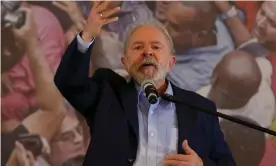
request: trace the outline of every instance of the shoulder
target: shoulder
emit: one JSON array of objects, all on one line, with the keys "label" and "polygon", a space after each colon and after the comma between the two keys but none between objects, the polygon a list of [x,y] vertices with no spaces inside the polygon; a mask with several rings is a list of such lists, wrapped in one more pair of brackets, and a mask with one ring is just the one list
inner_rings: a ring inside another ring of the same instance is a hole
[{"label": "shoulder", "polygon": [[43,37],[47,37],[42,34],[48,33],[52,34],[58,37],[63,37],[64,39],[64,33],[63,31],[60,23],[55,15],[47,9],[43,7],[35,5],[31,5],[31,8],[38,32]]},{"label": "shoulder", "polygon": [[191,91],[186,91],[186,93],[190,95],[192,102],[193,100],[195,104],[198,105],[202,106],[203,107],[207,107],[215,111],[216,111],[216,107],[214,102],[207,98],[195,92]]},{"label": "shoulder", "polygon": [[259,67],[262,74],[262,77],[265,79],[270,79],[273,73],[273,68],[271,62],[267,59],[263,57],[258,57],[257,56],[256,61]]},{"label": "shoulder", "polygon": [[190,103],[192,105],[199,108],[206,108],[210,110],[216,111],[216,107],[214,102],[207,98],[195,92],[187,90],[182,89],[178,87],[174,86],[175,90],[180,92],[181,93],[180,96],[185,96],[186,101]]},{"label": "shoulder", "polygon": [[31,8],[35,21],[42,24],[46,24],[45,25],[49,23],[49,22],[46,21],[51,21],[51,23],[56,22],[58,22],[58,20],[54,14],[47,9],[43,7],[36,5],[31,5]]},{"label": "shoulder", "polygon": [[121,76],[113,70],[108,68],[98,68],[95,72],[92,77],[92,79],[99,82],[103,82],[110,83],[112,86],[117,87],[121,86],[126,84],[127,82],[125,78]]}]

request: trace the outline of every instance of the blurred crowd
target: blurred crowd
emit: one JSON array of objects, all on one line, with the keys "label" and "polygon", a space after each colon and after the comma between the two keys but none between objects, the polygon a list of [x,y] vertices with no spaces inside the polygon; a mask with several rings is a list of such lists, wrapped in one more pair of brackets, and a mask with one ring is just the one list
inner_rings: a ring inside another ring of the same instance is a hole
[{"label": "blurred crowd", "polygon": [[[218,111],[276,131],[276,111],[275,107],[276,79],[276,2],[270,1],[219,1],[215,2],[201,1],[112,1],[110,8],[120,5],[121,10],[118,21],[105,26],[95,41],[91,57],[90,76],[99,67],[110,68],[124,77],[129,77],[121,63],[120,59],[123,54],[123,47],[124,33],[132,23],[142,20],[157,19],[167,28],[173,40],[177,59],[177,63],[167,77],[174,84],[184,89],[193,91],[212,100],[216,103]],[[90,141],[89,130],[85,121],[61,95],[56,88],[53,82],[53,76],[68,45],[83,28],[93,3],[92,1],[1,1],[1,118],[1,165],[14,166],[81,166],[85,154]],[[258,131],[224,120],[220,119],[221,128],[237,162],[238,166],[273,166],[276,162],[276,138]]]}]

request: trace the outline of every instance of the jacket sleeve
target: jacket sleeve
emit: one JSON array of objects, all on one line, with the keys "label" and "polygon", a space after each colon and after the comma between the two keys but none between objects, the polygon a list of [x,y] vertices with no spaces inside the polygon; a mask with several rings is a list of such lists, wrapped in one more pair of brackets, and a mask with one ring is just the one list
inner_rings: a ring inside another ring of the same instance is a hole
[{"label": "jacket sleeve", "polygon": [[89,122],[93,116],[94,112],[90,111],[96,109],[92,109],[96,102],[97,96],[100,90],[99,89],[100,80],[95,79],[94,76],[91,78],[89,78],[90,57],[93,45],[93,42],[86,51],[81,50],[79,46],[78,38],[75,37],[68,47],[60,63],[55,75],[54,80],[56,86],[68,102],[80,113],[86,118],[87,122]]},{"label": "jacket sleeve", "polygon": [[[234,160],[231,152],[224,138],[224,136],[221,130],[219,123],[218,117],[214,116],[211,116],[212,120],[209,122],[212,122],[212,129],[209,131],[212,131],[211,136],[212,134],[211,145],[211,152],[208,159],[203,159],[204,161],[204,165],[217,166],[236,166],[236,164]],[[217,111],[216,107],[214,103],[212,103],[212,108],[215,110],[213,111]]]}]

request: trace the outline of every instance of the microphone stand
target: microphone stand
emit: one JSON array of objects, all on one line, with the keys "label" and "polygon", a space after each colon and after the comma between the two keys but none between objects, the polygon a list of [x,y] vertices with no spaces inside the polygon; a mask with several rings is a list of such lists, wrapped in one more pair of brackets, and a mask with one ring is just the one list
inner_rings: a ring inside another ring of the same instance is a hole
[{"label": "microphone stand", "polygon": [[205,113],[206,113],[223,118],[236,123],[243,125],[248,127],[262,132],[267,133],[271,135],[276,136],[276,132],[272,130],[267,129],[257,125],[244,121],[237,118],[232,117],[221,113],[216,111],[209,110],[200,106],[193,105],[189,103],[182,101],[178,100],[171,95],[165,94],[161,96],[161,98],[170,102],[176,103],[179,104],[184,104],[189,106],[190,107],[196,108],[196,109]]}]

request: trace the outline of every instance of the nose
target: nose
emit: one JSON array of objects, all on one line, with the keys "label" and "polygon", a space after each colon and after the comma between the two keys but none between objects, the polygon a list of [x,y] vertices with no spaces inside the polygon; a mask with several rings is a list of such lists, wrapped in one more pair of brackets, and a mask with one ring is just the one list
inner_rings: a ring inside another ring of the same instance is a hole
[{"label": "nose", "polygon": [[77,132],[75,132],[75,136],[74,141],[75,144],[81,143],[83,140],[83,135]]},{"label": "nose", "polygon": [[153,56],[153,52],[149,51],[144,51],[143,54],[143,56]]}]

